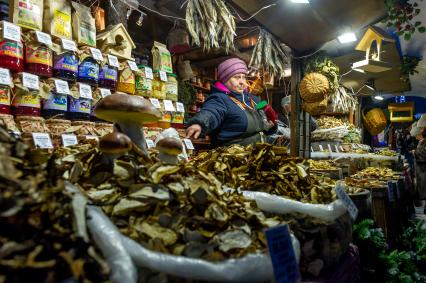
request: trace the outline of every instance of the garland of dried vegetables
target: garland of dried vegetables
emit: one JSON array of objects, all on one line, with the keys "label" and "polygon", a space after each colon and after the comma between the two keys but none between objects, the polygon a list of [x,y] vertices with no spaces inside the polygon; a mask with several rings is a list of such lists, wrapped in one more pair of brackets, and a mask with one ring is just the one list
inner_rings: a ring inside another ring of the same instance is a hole
[{"label": "garland of dried vegetables", "polygon": [[236,25],[234,16],[231,14],[224,1],[220,0],[188,0],[185,19],[189,33],[191,36],[194,44],[198,46],[202,46],[205,51],[209,51],[214,48],[224,47],[227,53],[231,50],[235,49],[234,42],[234,38],[236,35]]}]

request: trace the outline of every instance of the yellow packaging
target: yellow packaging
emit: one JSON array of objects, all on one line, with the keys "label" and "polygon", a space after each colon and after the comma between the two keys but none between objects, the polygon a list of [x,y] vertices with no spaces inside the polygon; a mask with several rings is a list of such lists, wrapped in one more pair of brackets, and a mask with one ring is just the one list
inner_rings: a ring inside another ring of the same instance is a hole
[{"label": "yellow packaging", "polygon": [[154,69],[163,71],[169,73],[173,73],[172,62],[172,60],[171,55],[167,48],[164,44],[154,41],[154,44],[152,49],[153,61],[153,67]]},{"label": "yellow packaging", "polygon": [[44,13],[43,30],[53,36],[62,38],[71,39],[72,37],[71,14],[71,6],[68,1],[64,0],[45,0]]},{"label": "yellow packaging", "polygon": [[74,10],[72,14],[72,25],[73,37],[75,41],[76,41],[78,45],[86,45],[96,47],[96,32],[95,19],[92,17],[90,8],[72,1],[72,6]]},{"label": "yellow packaging", "polygon": [[42,30],[43,16],[43,0],[11,0],[10,2],[9,13],[13,23],[25,28],[36,30]]},{"label": "yellow packaging", "polygon": [[135,81],[135,75],[131,70],[129,67],[126,67],[120,72],[117,87],[117,91],[126,93],[131,94],[135,94],[135,86],[136,88]]}]

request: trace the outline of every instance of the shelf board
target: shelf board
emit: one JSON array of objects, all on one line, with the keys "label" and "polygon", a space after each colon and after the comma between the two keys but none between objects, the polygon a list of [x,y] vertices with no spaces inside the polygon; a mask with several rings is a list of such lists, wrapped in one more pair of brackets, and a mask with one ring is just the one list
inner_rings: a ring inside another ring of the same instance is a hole
[{"label": "shelf board", "polygon": [[209,92],[210,94],[211,89],[208,89],[195,84],[193,84],[191,83],[190,85],[195,88],[201,90],[206,91],[204,92]]}]

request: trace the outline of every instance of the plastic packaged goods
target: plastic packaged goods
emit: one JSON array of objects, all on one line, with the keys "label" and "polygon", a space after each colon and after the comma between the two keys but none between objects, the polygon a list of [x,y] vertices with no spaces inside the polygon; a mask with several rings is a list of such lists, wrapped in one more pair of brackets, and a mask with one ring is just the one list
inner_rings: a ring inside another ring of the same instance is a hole
[{"label": "plastic packaged goods", "polygon": [[11,112],[11,97],[10,95],[11,91],[9,86],[1,85],[0,86],[0,114],[10,114]]},{"label": "plastic packaged goods", "polygon": [[136,87],[135,84],[135,76],[134,72],[130,69],[130,67],[126,65],[123,70],[122,69],[119,73],[119,77],[117,87],[117,91],[122,92],[129,94],[135,94]]},{"label": "plastic packaged goods", "polygon": [[79,60],[75,52],[71,51],[65,50],[58,44],[54,44],[55,48],[54,57],[53,71],[54,77],[60,78],[64,80],[73,82],[76,81],[78,69],[78,64]]},{"label": "plastic packaged goods", "polygon": [[153,84],[152,79],[146,77],[145,71],[145,67],[144,65],[140,65],[138,66],[140,70],[136,75],[136,90],[135,94],[148,98],[152,97],[152,90]]},{"label": "plastic packaged goods", "polygon": [[171,127],[171,121],[172,117],[171,112],[165,110],[164,102],[162,101],[160,101],[161,109],[160,109],[162,113],[162,117],[158,122],[158,127],[162,128],[163,129],[167,129]]},{"label": "plastic packaged goods", "polygon": [[172,127],[176,129],[180,129],[184,128],[184,113],[180,112],[175,112],[172,114],[171,127]]},{"label": "plastic packaged goods", "polygon": [[88,84],[92,86],[96,86],[98,85],[99,77],[99,65],[97,61],[91,57],[86,57],[79,65],[78,70],[78,74],[77,78],[78,82],[82,82]]},{"label": "plastic packaged goods", "polygon": [[34,42],[30,42],[25,45],[25,70],[30,73],[43,77],[52,77],[53,58],[53,53],[50,48]]},{"label": "plastic packaged goods", "polygon": [[175,102],[178,100],[178,83],[175,74],[168,73],[167,76],[168,80],[166,84],[166,99],[171,100]]},{"label": "plastic packaged goods", "polygon": [[11,0],[10,3],[9,14],[10,12],[10,18],[12,22],[18,25],[28,29],[38,30],[42,30],[43,18],[43,0]]},{"label": "plastic packaged goods", "polygon": [[104,65],[100,68],[99,75],[99,79],[98,86],[102,88],[106,88],[111,90],[116,89],[117,85],[117,83],[118,71],[116,67],[111,66],[108,64],[102,64]]},{"label": "plastic packaged goods", "polygon": [[153,98],[162,99],[166,99],[166,82],[165,82],[160,79],[160,75],[158,70],[154,70],[154,79],[152,83],[152,96]]},{"label": "plastic packaged goods", "polygon": [[4,39],[0,43],[0,67],[9,69],[14,72],[22,72],[24,68],[24,60],[23,51],[24,47],[22,42],[18,42]]},{"label": "plastic packaged goods", "polygon": [[68,107],[67,118],[71,120],[89,120],[91,111],[92,101],[91,99],[83,98],[74,98],[73,96],[69,95],[68,96]]},{"label": "plastic packaged goods", "polygon": [[66,94],[58,94],[52,91],[47,99],[43,99],[43,103],[42,116],[45,118],[57,117],[58,118],[63,118],[66,116],[68,103]]},{"label": "plastic packaged goods", "polygon": [[40,109],[41,105],[40,98],[40,94],[39,90],[33,89],[29,89],[23,86],[24,82],[23,81],[23,73],[18,73],[13,76],[14,89],[13,90],[14,95],[11,100],[11,106],[12,114],[16,116],[40,116]]},{"label": "plastic packaged goods", "polygon": [[44,0],[44,9],[43,30],[48,33],[55,37],[71,39],[72,37],[71,14],[71,7],[70,3],[66,0]]},{"label": "plastic packaged goods", "polygon": [[76,2],[71,2],[73,10],[72,17],[72,25],[73,37],[79,46],[82,45],[92,46],[95,47],[96,45],[96,30],[95,19],[92,17],[90,8]]}]

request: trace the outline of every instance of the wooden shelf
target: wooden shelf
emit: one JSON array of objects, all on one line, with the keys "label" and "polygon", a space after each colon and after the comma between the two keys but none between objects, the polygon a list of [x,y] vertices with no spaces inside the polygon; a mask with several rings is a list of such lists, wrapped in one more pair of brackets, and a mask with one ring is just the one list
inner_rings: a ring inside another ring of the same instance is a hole
[{"label": "wooden shelf", "polygon": [[211,89],[208,89],[195,84],[193,84],[191,83],[190,85],[197,89],[202,90],[206,92],[210,93]]}]

